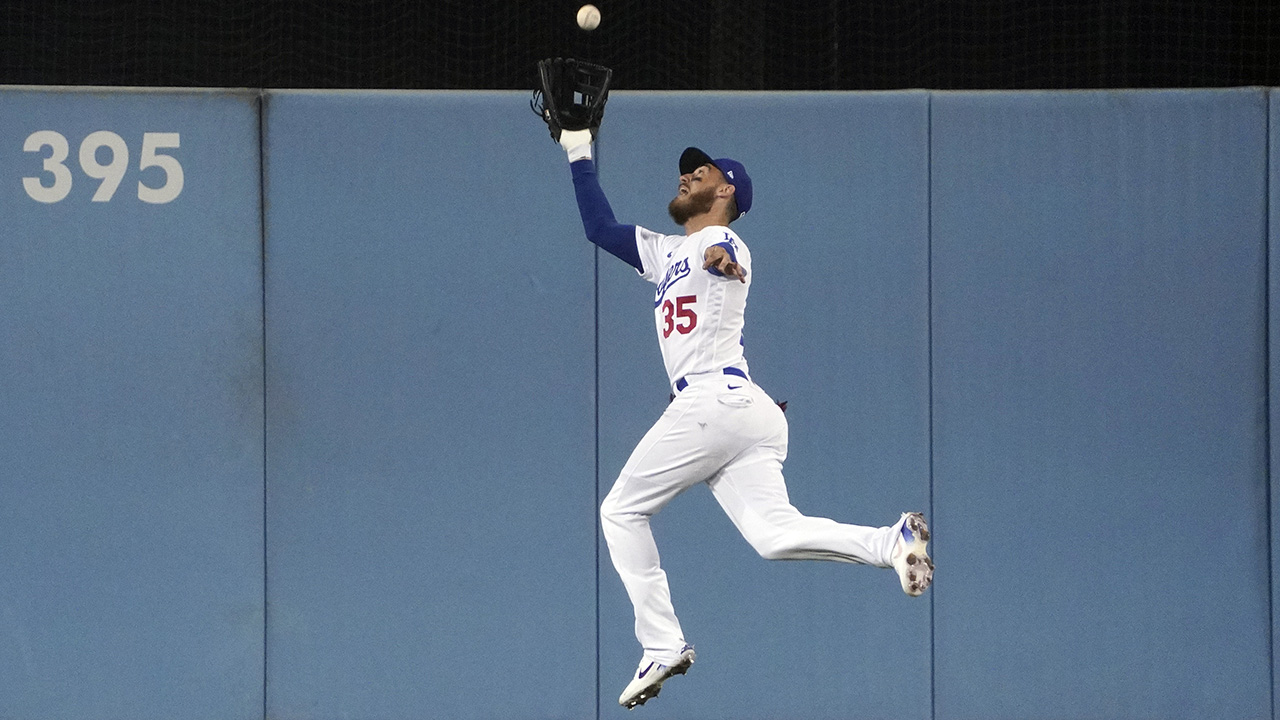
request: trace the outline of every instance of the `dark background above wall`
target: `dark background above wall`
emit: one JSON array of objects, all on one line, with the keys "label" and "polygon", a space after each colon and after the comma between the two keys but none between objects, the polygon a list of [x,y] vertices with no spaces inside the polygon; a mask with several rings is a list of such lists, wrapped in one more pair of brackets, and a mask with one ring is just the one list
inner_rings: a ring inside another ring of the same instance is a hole
[{"label": "dark background above wall", "polygon": [[596,0],[604,19],[598,31],[583,33],[573,21],[581,0],[526,2],[494,0],[292,2],[284,0],[166,0],[119,2],[45,1],[8,3],[0,33],[0,84],[316,88],[400,88],[515,89],[532,87],[535,60],[567,54],[614,66],[616,86],[623,89],[726,89],[759,90],[1118,88],[1280,85],[1280,12],[1271,1],[1205,2],[1190,0],[1049,0],[986,2],[975,0],[829,0],[783,3],[760,0]]}]

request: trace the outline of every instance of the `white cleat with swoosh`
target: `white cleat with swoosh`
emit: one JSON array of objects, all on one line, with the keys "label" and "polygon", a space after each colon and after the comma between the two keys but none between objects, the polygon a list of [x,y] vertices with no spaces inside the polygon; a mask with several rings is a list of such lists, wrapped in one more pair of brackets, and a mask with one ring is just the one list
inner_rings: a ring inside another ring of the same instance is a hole
[{"label": "white cleat with swoosh", "polygon": [[693,646],[687,645],[682,648],[679,660],[670,666],[659,663],[646,656],[642,660],[637,669],[634,677],[623,692],[619,699],[619,704],[630,710],[658,695],[665,680],[675,675],[685,674],[696,658]]}]

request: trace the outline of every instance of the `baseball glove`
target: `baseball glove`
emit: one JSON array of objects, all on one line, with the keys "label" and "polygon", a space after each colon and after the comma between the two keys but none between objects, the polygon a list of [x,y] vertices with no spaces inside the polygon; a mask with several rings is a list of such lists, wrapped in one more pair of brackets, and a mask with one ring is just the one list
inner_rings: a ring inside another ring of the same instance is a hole
[{"label": "baseball glove", "polygon": [[569,58],[555,58],[538,61],[538,66],[541,88],[535,89],[530,107],[548,126],[552,139],[559,143],[562,130],[572,131],[590,129],[593,139],[600,126],[609,92],[612,70],[606,67]]}]

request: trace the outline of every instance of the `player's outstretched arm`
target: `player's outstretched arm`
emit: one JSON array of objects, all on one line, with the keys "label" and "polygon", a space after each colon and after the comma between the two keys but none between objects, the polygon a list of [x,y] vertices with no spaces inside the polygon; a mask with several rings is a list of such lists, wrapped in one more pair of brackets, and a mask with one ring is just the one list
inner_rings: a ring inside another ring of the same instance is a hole
[{"label": "player's outstretched arm", "polygon": [[745,270],[735,259],[731,247],[724,243],[709,246],[705,251],[703,269],[728,278],[735,278],[744,283],[746,282],[746,275]]},{"label": "player's outstretched arm", "polygon": [[569,157],[576,198],[586,235],[590,241],[642,272],[643,268],[636,242],[636,226],[618,223],[601,187],[591,153],[591,143],[590,130],[562,132],[560,142]]}]

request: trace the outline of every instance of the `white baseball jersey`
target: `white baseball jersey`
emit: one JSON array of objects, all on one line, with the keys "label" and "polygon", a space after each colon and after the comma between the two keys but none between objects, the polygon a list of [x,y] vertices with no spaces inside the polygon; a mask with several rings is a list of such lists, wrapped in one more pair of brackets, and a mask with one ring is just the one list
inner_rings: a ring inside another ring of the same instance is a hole
[{"label": "white baseball jersey", "polygon": [[[643,268],[641,277],[657,285],[654,308],[655,325],[666,370],[672,384],[690,375],[722,372],[725,367],[734,367],[747,373],[748,369],[744,356],[742,335],[746,302],[751,279],[749,249],[733,231],[723,226],[711,226],[689,235],[665,235],[638,226],[636,230],[636,241]],[[730,245],[737,262],[744,270],[746,281],[717,275],[703,269],[706,248],[722,243]]]}]

